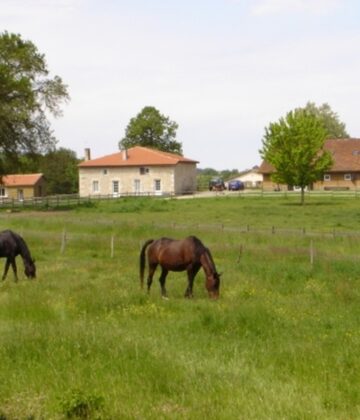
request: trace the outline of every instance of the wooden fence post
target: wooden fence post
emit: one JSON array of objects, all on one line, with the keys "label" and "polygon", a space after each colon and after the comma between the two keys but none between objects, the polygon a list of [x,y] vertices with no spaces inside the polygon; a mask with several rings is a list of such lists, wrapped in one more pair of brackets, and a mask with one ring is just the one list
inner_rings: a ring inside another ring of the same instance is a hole
[{"label": "wooden fence post", "polygon": [[64,229],[62,233],[61,249],[61,254],[63,254],[65,250],[66,246],[66,230]]},{"label": "wooden fence post", "polygon": [[237,263],[239,263],[241,259],[243,250],[243,246],[241,245],[240,244],[238,259],[237,258]]},{"label": "wooden fence post", "polygon": [[110,255],[112,259],[114,256],[114,235],[112,235],[111,238],[110,249],[111,247],[111,255]]},{"label": "wooden fence post", "polygon": [[310,243],[310,262],[311,266],[313,266],[314,260],[314,253],[313,240],[311,240]]}]

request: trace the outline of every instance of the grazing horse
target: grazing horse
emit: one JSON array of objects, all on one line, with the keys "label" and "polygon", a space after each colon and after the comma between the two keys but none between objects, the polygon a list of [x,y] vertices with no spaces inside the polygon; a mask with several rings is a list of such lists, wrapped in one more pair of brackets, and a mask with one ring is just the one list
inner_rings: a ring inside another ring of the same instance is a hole
[{"label": "grazing horse", "polygon": [[153,276],[158,265],[160,265],[162,270],[159,280],[160,281],[162,297],[166,297],[166,293],[165,284],[167,275],[169,271],[187,271],[188,281],[188,286],[185,292],[185,297],[193,297],[193,284],[195,276],[202,266],[205,273],[206,279],[205,285],[210,298],[219,298],[220,274],[217,273],[213,259],[210,252],[196,236],[190,236],[182,240],[176,240],[164,237],[156,240],[151,239],[145,242],[140,253],[140,276],[141,286],[143,288],[146,253],[147,257],[149,269],[147,281],[147,288],[149,293],[152,282]]},{"label": "grazing horse", "polygon": [[5,256],[6,260],[5,267],[2,279],[3,281],[5,279],[10,265],[11,265],[15,276],[15,281],[18,281],[17,270],[15,259],[19,254],[22,257],[25,269],[25,275],[29,278],[36,278],[36,271],[35,262],[32,258],[29,249],[24,240],[21,236],[14,232],[10,230],[6,230],[1,232],[0,233],[0,258]]}]

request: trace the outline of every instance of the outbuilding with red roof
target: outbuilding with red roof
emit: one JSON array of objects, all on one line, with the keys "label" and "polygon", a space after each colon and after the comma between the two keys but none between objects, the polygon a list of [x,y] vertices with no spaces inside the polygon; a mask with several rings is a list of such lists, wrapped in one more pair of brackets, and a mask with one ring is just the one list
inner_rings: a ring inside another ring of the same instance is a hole
[{"label": "outbuilding with red roof", "polygon": [[[324,145],[324,150],[328,150],[331,154],[333,159],[333,165],[324,175],[323,179],[320,179],[308,188],[315,190],[354,190],[360,188],[360,138],[343,138],[341,139],[326,139]],[[277,184],[272,181],[271,176],[275,171],[274,167],[266,161],[263,161],[258,171],[263,175],[263,190],[288,190],[290,186]]]},{"label": "outbuilding with red roof", "polygon": [[46,192],[46,183],[44,177],[42,173],[36,173],[34,174],[10,174],[2,177],[0,181],[0,198],[6,198],[22,200],[31,198],[36,197],[40,197],[45,196]]}]

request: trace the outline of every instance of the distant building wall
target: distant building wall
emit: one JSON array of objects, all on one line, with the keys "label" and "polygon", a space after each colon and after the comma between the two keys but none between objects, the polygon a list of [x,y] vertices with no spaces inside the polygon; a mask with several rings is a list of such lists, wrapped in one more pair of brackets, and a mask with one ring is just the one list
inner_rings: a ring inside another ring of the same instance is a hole
[{"label": "distant building wall", "polygon": [[174,182],[175,190],[175,194],[193,193],[196,189],[196,164],[186,163],[180,163],[175,166],[175,170],[174,175],[175,177]]},{"label": "distant building wall", "polygon": [[[174,166],[145,166],[142,167],[106,168],[79,168],[79,190],[80,196],[96,195],[97,194],[101,195],[132,194],[150,194],[175,193],[175,171]],[[114,192],[114,184],[118,186],[118,193]]]},{"label": "distant building wall", "polygon": [[0,196],[12,199],[29,199],[35,197],[42,197],[46,195],[46,183],[44,179],[40,179],[34,186],[23,186],[19,185],[15,186],[7,186],[1,185],[0,187],[3,194]]},{"label": "distant building wall", "polygon": [[313,184],[313,190],[324,190],[339,189],[343,189],[354,190],[360,188],[360,173],[342,172],[337,173],[331,172],[333,173],[328,173],[324,175],[324,179]]}]

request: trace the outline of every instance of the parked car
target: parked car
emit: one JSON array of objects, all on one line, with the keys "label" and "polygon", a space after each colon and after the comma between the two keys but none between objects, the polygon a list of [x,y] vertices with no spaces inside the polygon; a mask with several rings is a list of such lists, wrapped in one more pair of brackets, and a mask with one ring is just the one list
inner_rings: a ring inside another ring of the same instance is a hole
[{"label": "parked car", "polygon": [[228,190],[231,191],[236,191],[243,190],[244,188],[244,183],[242,181],[238,180],[233,180],[228,182]]},{"label": "parked car", "polygon": [[209,182],[209,190],[212,191],[222,191],[226,189],[225,184],[222,178],[212,178]]}]

